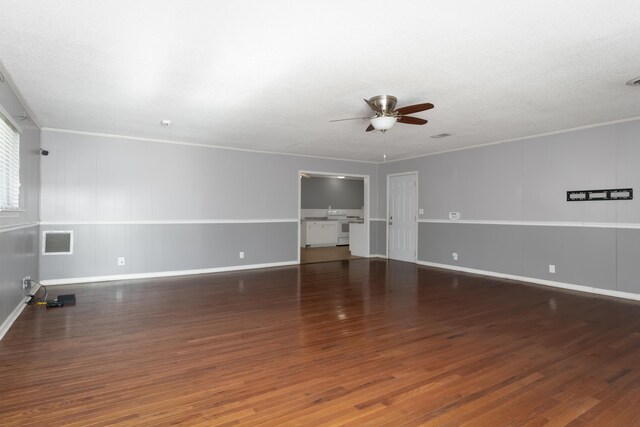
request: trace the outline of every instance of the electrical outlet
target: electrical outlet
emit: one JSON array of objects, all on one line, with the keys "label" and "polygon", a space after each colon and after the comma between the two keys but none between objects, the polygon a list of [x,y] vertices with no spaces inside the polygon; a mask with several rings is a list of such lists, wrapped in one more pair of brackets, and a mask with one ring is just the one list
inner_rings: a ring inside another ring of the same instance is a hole
[{"label": "electrical outlet", "polygon": [[453,260],[456,260],[457,262],[458,258],[458,253],[454,252],[453,251],[452,256]]},{"label": "electrical outlet", "polygon": [[240,259],[244,259],[244,252],[242,251],[239,252],[239,257]]},{"label": "electrical outlet", "polygon": [[118,257],[117,260],[117,265],[120,266],[124,266],[125,264],[125,257]]},{"label": "electrical outlet", "polygon": [[418,212],[420,214],[418,215],[423,215],[424,213],[424,209],[420,208]]},{"label": "electrical outlet", "polygon": [[22,286],[23,284],[23,291],[28,292],[30,292],[31,288],[31,280],[30,276],[25,276],[23,279]]},{"label": "electrical outlet", "polygon": [[549,273],[555,274],[556,273],[556,269],[555,265],[551,265],[550,263],[549,268]]}]

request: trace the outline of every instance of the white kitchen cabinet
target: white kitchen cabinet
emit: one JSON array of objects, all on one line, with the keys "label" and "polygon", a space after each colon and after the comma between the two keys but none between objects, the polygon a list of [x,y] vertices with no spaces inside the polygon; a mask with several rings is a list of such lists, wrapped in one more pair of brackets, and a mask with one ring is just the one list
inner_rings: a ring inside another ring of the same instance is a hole
[{"label": "white kitchen cabinet", "polygon": [[323,225],[314,222],[312,223],[307,223],[306,232],[306,245],[320,244],[324,243],[323,240]]},{"label": "white kitchen cabinet", "polygon": [[306,237],[305,241],[306,245],[317,245],[315,246],[323,245],[328,246],[337,244],[337,222],[327,221],[308,221],[306,224]]}]

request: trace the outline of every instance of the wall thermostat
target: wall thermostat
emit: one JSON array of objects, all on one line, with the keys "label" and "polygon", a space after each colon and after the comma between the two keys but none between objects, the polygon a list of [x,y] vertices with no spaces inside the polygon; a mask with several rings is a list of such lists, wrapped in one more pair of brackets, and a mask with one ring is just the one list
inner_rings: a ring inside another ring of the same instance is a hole
[{"label": "wall thermostat", "polygon": [[449,212],[449,219],[452,220],[459,220],[460,218],[460,212]]}]

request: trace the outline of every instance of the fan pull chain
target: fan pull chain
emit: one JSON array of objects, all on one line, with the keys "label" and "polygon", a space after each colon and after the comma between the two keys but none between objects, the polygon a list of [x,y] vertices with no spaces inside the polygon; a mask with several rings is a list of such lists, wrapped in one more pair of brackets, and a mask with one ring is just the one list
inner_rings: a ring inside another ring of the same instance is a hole
[{"label": "fan pull chain", "polygon": [[383,152],[383,162],[386,162],[386,132],[383,132],[383,145],[385,152]]}]

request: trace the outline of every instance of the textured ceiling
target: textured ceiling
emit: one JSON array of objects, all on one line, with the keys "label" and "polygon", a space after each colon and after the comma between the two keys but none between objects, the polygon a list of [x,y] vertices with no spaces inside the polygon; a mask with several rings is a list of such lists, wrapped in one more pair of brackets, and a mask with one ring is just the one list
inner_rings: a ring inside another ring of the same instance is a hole
[{"label": "textured ceiling", "polygon": [[[640,88],[624,86],[626,81],[640,75],[640,2],[635,1],[374,1],[133,1],[50,1],[0,0],[0,58],[42,127],[117,134],[259,150],[373,161],[396,159],[640,116]],[[329,123],[331,119],[365,116],[371,112],[361,99],[382,94],[396,95],[399,106],[430,101],[436,108],[415,115],[430,120],[426,126],[397,125],[385,135],[378,132],[363,133],[368,123],[360,121]],[[169,129],[159,126],[162,118],[174,121]],[[454,136],[437,140],[429,136],[447,132]]]}]

